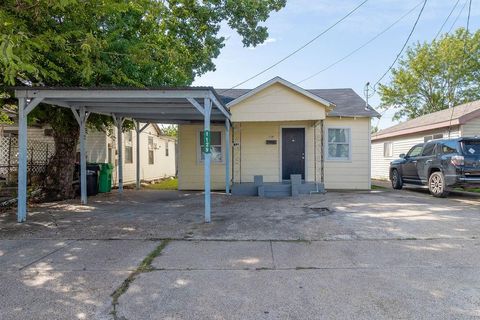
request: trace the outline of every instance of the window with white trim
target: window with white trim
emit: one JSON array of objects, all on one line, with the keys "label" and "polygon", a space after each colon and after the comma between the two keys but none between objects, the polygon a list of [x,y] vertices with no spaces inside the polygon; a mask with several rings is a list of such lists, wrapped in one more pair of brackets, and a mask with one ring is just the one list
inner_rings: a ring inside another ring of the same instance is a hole
[{"label": "window with white trim", "polygon": [[[211,161],[214,162],[219,162],[219,163],[223,161],[223,155],[222,136],[221,131],[210,131],[211,145]],[[204,144],[203,145],[204,139],[204,132],[200,130],[199,139],[200,161],[204,161],[204,154],[203,150]]]},{"label": "window with white trim", "polygon": [[435,134],[426,136],[424,137],[424,141],[425,143],[431,140],[440,139],[442,139],[444,135],[442,134],[444,133],[438,133],[440,134]]},{"label": "window with white trim", "polygon": [[327,128],[327,160],[349,160],[351,152],[351,132],[350,128]]},{"label": "window with white trim", "polygon": [[154,141],[152,136],[149,136],[148,139],[148,163],[149,165],[153,165],[154,163]]},{"label": "window with white trim", "polygon": [[124,138],[125,144],[125,163],[133,163],[133,138],[132,131],[128,131],[126,132],[125,133],[125,140]]},{"label": "window with white trim", "polygon": [[384,145],[384,157],[393,157],[393,142],[385,142]]}]

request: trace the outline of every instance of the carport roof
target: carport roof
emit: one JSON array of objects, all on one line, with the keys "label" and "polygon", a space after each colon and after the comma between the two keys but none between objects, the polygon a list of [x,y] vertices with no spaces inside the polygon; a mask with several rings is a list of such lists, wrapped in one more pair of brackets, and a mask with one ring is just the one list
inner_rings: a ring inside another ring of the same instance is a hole
[{"label": "carport roof", "polygon": [[39,103],[43,103],[76,109],[83,107],[90,112],[109,115],[114,114],[118,117],[127,117],[143,122],[152,122],[179,123],[203,121],[204,100],[208,98],[212,101],[211,122],[222,121],[230,118],[230,113],[217,93],[212,87],[154,87],[142,88],[120,87],[14,87],[15,95],[19,98],[37,99]]}]

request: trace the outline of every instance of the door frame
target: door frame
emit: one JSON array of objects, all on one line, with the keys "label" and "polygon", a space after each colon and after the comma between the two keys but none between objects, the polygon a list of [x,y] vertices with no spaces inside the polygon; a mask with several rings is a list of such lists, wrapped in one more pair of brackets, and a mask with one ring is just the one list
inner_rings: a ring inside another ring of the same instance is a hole
[{"label": "door frame", "polygon": [[304,181],[307,181],[308,171],[307,160],[308,160],[307,137],[307,125],[280,125],[279,128],[279,148],[278,152],[279,156],[279,182],[283,181],[282,176],[283,178],[283,129],[286,128],[293,128],[304,129],[304,148],[305,152],[304,167],[304,177],[305,177]]}]

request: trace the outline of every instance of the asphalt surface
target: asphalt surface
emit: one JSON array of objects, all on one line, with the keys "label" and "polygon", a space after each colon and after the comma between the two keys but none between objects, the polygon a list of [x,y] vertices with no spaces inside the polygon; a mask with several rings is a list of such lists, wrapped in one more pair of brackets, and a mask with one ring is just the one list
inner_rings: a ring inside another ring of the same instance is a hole
[{"label": "asphalt surface", "polygon": [[[89,206],[81,206],[75,201],[40,205],[30,209],[27,223],[17,224],[13,213],[0,214],[0,319],[322,319],[480,319],[480,200],[474,197],[456,196],[445,199],[436,199],[421,191],[401,191],[380,190],[372,192],[339,192],[282,199],[269,199],[234,197],[217,194],[213,196],[213,222],[207,225],[202,222],[202,194],[129,190],[121,198],[114,194],[91,198]],[[157,257],[155,251],[168,238],[169,242]],[[147,257],[151,257],[146,268],[139,270],[138,266]],[[115,304],[111,294],[121,291]],[[127,277],[129,286],[123,286]]]}]

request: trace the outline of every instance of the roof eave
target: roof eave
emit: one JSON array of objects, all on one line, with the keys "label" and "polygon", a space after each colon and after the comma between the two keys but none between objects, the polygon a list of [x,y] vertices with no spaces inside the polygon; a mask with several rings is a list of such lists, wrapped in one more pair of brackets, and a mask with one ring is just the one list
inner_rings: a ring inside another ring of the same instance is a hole
[{"label": "roof eave", "polygon": [[425,126],[403,129],[396,131],[385,133],[383,135],[381,131],[371,136],[372,141],[395,137],[428,131],[436,129],[445,128],[451,126],[457,126],[461,124],[458,118],[451,121],[446,121]]}]

